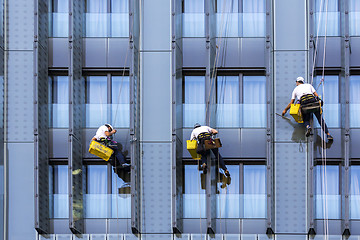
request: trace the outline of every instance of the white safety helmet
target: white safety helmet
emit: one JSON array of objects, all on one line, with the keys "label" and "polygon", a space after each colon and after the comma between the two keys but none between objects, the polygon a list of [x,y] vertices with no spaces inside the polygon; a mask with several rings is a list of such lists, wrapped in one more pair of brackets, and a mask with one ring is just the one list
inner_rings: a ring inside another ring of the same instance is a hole
[{"label": "white safety helmet", "polygon": [[110,131],[114,130],[113,129],[113,128],[110,124],[106,123],[107,124],[103,124],[107,127],[110,128]]},{"label": "white safety helmet", "polygon": [[304,78],[300,76],[298,78],[297,76],[296,82],[300,82],[304,83]]}]

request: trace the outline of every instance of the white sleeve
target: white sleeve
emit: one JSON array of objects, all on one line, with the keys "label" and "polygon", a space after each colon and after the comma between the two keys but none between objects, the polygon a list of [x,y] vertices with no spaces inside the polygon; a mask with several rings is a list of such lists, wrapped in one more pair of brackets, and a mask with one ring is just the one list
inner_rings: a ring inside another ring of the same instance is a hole
[{"label": "white sleeve", "polygon": [[312,85],[310,85],[311,91],[312,93],[316,92],[316,91]]},{"label": "white sleeve", "polygon": [[291,99],[293,100],[294,98],[294,101],[296,97],[296,93],[295,89],[297,88],[295,88],[292,93]]},{"label": "white sleeve", "polygon": [[194,140],[195,139],[195,135],[193,130],[191,134],[190,140]]}]

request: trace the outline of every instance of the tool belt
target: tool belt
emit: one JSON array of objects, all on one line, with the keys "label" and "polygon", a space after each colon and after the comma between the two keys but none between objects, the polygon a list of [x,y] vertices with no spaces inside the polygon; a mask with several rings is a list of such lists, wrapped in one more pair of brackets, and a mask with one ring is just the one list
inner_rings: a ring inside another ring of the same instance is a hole
[{"label": "tool belt", "polygon": [[311,94],[309,94],[302,96],[300,99],[301,111],[306,114],[311,113],[313,113],[317,111],[320,111],[321,114],[321,109],[322,103],[321,105],[321,100],[318,100],[315,96]]}]

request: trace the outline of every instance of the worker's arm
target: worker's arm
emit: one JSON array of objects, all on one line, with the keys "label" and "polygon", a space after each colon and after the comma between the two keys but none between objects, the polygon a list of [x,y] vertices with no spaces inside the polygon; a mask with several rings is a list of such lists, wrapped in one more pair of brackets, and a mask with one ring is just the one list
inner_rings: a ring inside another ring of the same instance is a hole
[{"label": "worker's arm", "polygon": [[320,97],[319,96],[316,91],[312,94],[315,95],[316,97]]},{"label": "worker's arm", "polygon": [[117,132],[114,128],[111,132],[107,131],[105,131],[105,135],[107,136],[111,136]]},{"label": "worker's arm", "polygon": [[291,99],[291,101],[283,111],[282,114],[283,117],[290,108],[292,103],[293,104],[295,100],[296,99]]},{"label": "worker's arm", "polygon": [[215,129],[211,129],[211,133],[214,135],[218,133],[219,132]]}]

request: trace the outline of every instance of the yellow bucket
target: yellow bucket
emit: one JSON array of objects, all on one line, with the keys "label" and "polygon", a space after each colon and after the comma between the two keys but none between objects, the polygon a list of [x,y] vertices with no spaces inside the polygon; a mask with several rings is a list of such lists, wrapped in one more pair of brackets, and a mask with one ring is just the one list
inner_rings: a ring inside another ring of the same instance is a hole
[{"label": "yellow bucket", "polygon": [[113,150],[111,148],[104,146],[106,145],[100,144],[100,143],[96,141],[92,141],[89,148],[89,153],[90,153],[96,156],[101,158],[106,161],[108,161],[112,154],[113,154]]},{"label": "yellow bucket", "polygon": [[201,155],[196,153],[197,147],[197,141],[195,140],[187,140],[187,149],[191,155],[194,160],[199,160],[201,159]]},{"label": "yellow bucket", "polygon": [[295,121],[299,123],[303,123],[303,119],[300,107],[300,104],[291,104],[290,109],[290,114],[294,119]]}]

